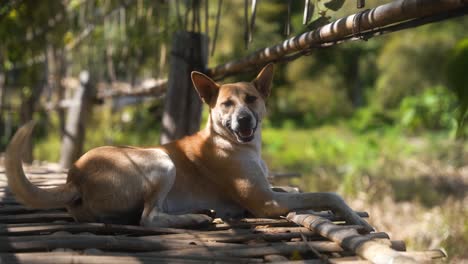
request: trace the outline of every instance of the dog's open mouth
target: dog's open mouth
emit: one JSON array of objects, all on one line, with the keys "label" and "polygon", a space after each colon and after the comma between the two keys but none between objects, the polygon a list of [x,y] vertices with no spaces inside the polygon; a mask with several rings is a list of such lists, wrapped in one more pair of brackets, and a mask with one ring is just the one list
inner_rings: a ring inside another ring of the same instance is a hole
[{"label": "dog's open mouth", "polygon": [[234,134],[238,142],[242,143],[246,143],[251,141],[254,139],[257,126],[253,127],[254,128],[244,127],[245,128],[238,127],[237,129],[233,129],[231,125],[231,121],[229,120],[227,120],[227,121],[224,125],[228,128],[231,133]]},{"label": "dog's open mouth", "polygon": [[248,142],[252,140],[253,140],[255,131],[255,129],[240,129],[242,130],[234,131],[233,131],[236,136],[238,140],[238,141],[243,142]]}]

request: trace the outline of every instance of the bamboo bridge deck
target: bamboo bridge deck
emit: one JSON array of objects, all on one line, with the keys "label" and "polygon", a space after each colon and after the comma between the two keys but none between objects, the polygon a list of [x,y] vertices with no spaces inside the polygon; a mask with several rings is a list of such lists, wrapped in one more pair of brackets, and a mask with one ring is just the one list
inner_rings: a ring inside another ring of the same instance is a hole
[{"label": "bamboo bridge deck", "polygon": [[[387,234],[382,232],[367,233],[357,226],[345,225],[341,219],[329,212],[323,212],[311,214],[291,214],[285,219],[254,219],[250,218],[233,221],[223,221],[217,218],[212,225],[197,229],[147,228],[137,226],[111,225],[96,223],[75,223],[66,210],[39,210],[29,209],[19,204],[8,190],[4,169],[0,167],[0,263],[109,263],[113,264],[130,263],[259,263],[267,262],[290,263],[399,263],[431,262],[435,259],[441,259],[446,256],[441,250],[435,250],[416,252],[407,252],[404,241],[391,240]],[[51,187],[65,182],[65,174],[42,167],[26,168],[27,175],[34,184],[43,187]],[[361,212],[361,217],[368,217],[367,213]]]}]

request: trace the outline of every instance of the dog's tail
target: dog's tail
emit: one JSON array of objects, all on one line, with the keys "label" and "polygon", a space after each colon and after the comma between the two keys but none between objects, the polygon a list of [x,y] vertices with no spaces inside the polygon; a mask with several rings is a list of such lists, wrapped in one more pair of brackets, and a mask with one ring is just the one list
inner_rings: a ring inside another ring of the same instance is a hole
[{"label": "dog's tail", "polygon": [[78,196],[78,192],[74,186],[70,183],[65,184],[54,188],[43,189],[36,186],[27,179],[23,170],[21,157],[25,146],[25,142],[30,139],[34,125],[34,121],[30,121],[19,129],[8,146],[5,155],[5,170],[8,180],[9,187],[19,201],[25,205],[32,208],[43,209],[63,208],[67,204],[71,202]]}]

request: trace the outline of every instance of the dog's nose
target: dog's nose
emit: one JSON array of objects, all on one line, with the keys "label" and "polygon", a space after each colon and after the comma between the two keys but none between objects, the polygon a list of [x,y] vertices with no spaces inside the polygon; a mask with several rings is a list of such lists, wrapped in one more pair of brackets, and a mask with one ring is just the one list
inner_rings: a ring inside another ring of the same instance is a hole
[{"label": "dog's nose", "polygon": [[250,128],[251,124],[252,118],[250,115],[244,114],[246,115],[240,115],[238,118],[238,122],[240,127],[246,128],[246,127]]}]

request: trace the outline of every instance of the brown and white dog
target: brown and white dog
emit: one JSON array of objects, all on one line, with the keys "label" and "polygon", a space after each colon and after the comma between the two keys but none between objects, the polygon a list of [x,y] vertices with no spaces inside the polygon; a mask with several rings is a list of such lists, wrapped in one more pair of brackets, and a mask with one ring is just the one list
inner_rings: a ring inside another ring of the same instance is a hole
[{"label": "brown and white dog", "polygon": [[193,83],[201,98],[210,107],[210,115],[206,128],[191,136],[154,148],[116,147],[107,146],[92,149],[76,161],[68,173],[67,184],[51,189],[40,189],[27,180],[22,167],[21,158],[23,143],[31,136],[33,125],[30,123],[18,130],[7,149],[5,163],[9,186],[19,200],[27,206],[35,208],[66,208],[75,219],[82,222],[131,223],[139,223],[146,226],[181,226],[206,222],[212,220],[207,215],[193,213],[208,209],[214,209],[218,216],[225,217],[240,215],[246,211],[258,217],[265,216],[271,217],[284,215],[291,211],[311,209],[316,210],[332,210],[344,217],[348,223],[363,225],[367,230],[373,228],[359,217],[340,197],[333,193],[297,193],[273,192],[267,179],[268,171],[261,157],[261,122],[266,112],[265,101],[269,95],[273,74],[273,65],[269,64],[263,68],[254,81],[220,85],[198,71],[192,73]]}]

